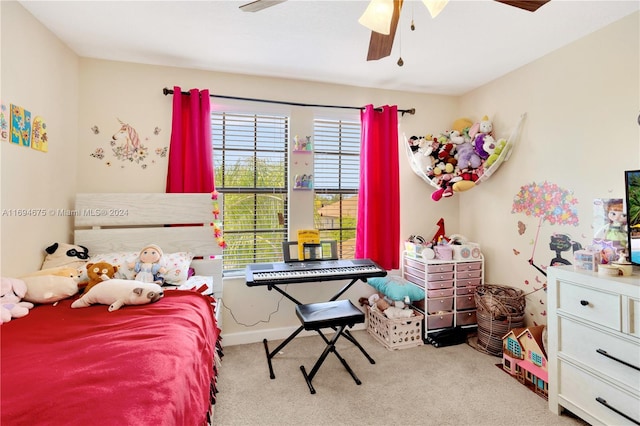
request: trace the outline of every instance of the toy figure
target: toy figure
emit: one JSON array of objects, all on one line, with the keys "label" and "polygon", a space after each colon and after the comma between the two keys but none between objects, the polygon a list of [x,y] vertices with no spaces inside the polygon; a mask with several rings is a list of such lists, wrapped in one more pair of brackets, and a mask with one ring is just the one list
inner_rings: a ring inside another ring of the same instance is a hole
[{"label": "toy figure", "polygon": [[606,210],[607,218],[609,222],[597,231],[594,238],[603,240],[612,241],[615,247],[620,248],[627,248],[627,216],[623,209],[623,204],[621,199],[613,199],[607,203]]},{"label": "toy figure", "polygon": [[168,271],[159,263],[163,255],[162,249],[154,244],[150,244],[142,249],[136,262],[129,265],[137,274],[134,280],[149,283],[154,283],[162,285],[164,283],[164,279],[161,275]]}]

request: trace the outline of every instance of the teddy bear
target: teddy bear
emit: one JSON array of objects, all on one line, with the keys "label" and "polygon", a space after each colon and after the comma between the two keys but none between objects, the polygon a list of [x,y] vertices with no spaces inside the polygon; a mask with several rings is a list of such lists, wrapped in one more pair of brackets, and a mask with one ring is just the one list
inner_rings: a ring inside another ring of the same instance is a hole
[{"label": "teddy bear", "polygon": [[22,301],[22,299],[25,295],[27,290],[27,285],[23,280],[12,278],[2,277],[0,285],[0,312],[1,322],[4,323],[11,321],[12,318],[20,318],[26,316],[29,312],[30,309],[34,307],[33,303]]},{"label": "teddy bear", "polygon": [[94,286],[80,298],[76,300],[71,304],[71,308],[79,308],[88,307],[93,304],[102,304],[109,305],[108,311],[111,312],[117,310],[126,305],[139,305],[156,302],[163,297],[163,290],[158,284],[152,283],[146,283],[133,280],[115,279],[112,279],[98,283]]},{"label": "teddy bear", "polygon": [[154,244],[150,244],[142,248],[136,261],[129,264],[129,267],[134,270],[137,274],[134,279],[141,282],[154,283],[162,285],[164,283],[164,279],[161,274],[168,272],[166,268],[160,264],[163,254],[163,252],[160,247]]},{"label": "teddy bear", "polygon": [[101,282],[114,278],[115,274],[118,270],[118,266],[111,265],[110,263],[104,262],[98,262],[94,263],[87,263],[87,274],[89,280],[84,288],[84,293],[88,292],[92,287]]}]

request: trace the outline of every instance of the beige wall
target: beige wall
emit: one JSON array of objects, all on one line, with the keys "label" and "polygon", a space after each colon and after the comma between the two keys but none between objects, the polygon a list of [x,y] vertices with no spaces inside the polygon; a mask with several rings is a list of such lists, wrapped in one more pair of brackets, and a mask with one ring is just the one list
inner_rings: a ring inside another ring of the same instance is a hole
[{"label": "beige wall", "polygon": [[[17,3],[12,1],[1,1],[0,5],[1,11],[1,99],[7,106],[12,103],[31,111],[33,117],[37,115],[42,116],[46,121],[49,140],[49,152],[45,153],[6,142],[0,143],[1,207],[3,213],[0,224],[1,244],[1,273],[5,276],[14,276],[39,269],[43,259],[43,249],[54,242],[65,242],[71,239],[71,218],[63,216],[56,216],[55,209],[71,209],[76,189],[78,108],[79,58],[56,38]],[[36,209],[39,216],[15,216],[15,209]]]},{"label": "beige wall", "polygon": [[[541,288],[546,281],[544,276],[527,263],[533,253],[536,265],[548,265],[556,254],[549,247],[551,233],[566,233],[583,246],[590,244],[593,234],[593,199],[598,198],[624,198],[624,170],[640,168],[640,127],[637,120],[640,109],[640,14],[636,13],[616,23],[550,54],[464,96],[461,101],[460,111],[478,116],[486,113],[493,117],[496,128],[504,128],[515,123],[520,113],[527,112],[522,135],[509,159],[495,176],[483,183],[481,187],[463,194],[460,198],[460,214],[461,232],[482,243],[487,262],[487,282],[520,287],[528,293]],[[523,185],[548,181],[573,192],[577,200],[578,227],[555,225],[521,213],[511,214],[513,199]],[[540,289],[526,298],[529,323],[546,323],[546,293]],[[526,230],[521,236],[518,231],[518,222],[525,224]],[[562,253],[564,259],[573,260],[571,251]]]},{"label": "beige wall", "polygon": [[[435,203],[430,198],[432,188],[412,173],[401,150],[401,236],[424,233],[442,216],[446,219],[447,233],[461,233],[482,244],[487,263],[487,282],[521,287],[528,291],[541,287],[546,279],[528,264],[539,220],[511,212],[512,199],[522,185],[546,180],[573,191],[579,200],[580,227],[567,229],[542,223],[535,254],[536,263],[547,265],[552,256],[548,244],[551,232],[567,232],[583,244],[589,242],[592,198],[622,195],[622,170],[640,167],[640,138],[636,117],[640,110],[638,13],[459,98],[360,88],[326,84],[76,58],[19,6],[6,7],[3,1],[2,99],[51,109],[43,113],[56,136],[60,128],[67,128],[64,156],[73,156],[75,163],[63,165],[53,152],[39,157],[48,157],[46,163],[35,163],[37,157],[2,145],[2,202],[38,204],[44,197],[47,207],[69,202],[75,192],[164,192],[167,160],[154,152],[168,146],[170,134],[171,98],[162,95],[162,87],[207,88],[217,94],[333,105],[396,104],[401,108],[416,107],[416,116],[403,116],[401,129],[407,136],[434,133],[447,129],[454,119],[464,115],[476,120],[485,114],[491,116],[498,136],[508,134],[522,113],[527,113],[522,134],[510,160],[491,178],[475,189]],[[291,304],[274,292],[246,287],[242,278],[225,279],[223,321],[225,344],[284,337],[297,324]],[[13,274],[29,270],[43,247],[52,241],[70,238],[67,218],[24,221],[12,219],[10,232],[2,219],[2,265]],[[5,62],[23,59],[20,49],[5,49],[7,11],[12,14],[11,27],[27,28],[37,52],[41,45],[55,45],[49,66],[59,70],[71,67],[73,71],[37,77],[64,83],[46,85],[48,90],[35,89],[25,74],[8,70]],[[235,103],[213,99],[218,108],[242,108],[260,112],[283,112],[291,115],[291,134],[311,134],[313,115],[336,116],[344,111],[277,106],[260,103]],[[140,164],[119,161],[112,155],[110,141],[120,126],[119,120],[135,127],[148,150],[148,157]],[[27,191],[16,190],[14,182],[32,165],[54,177],[70,169],[64,180],[49,180]],[[291,203],[297,213],[291,215],[292,230],[311,224],[310,194],[299,191],[292,195]],[[327,283],[292,287],[293,295],[303,300],[316,300],[332,293],[340,283]],[[542,290],[528,296],[528,319],[543,323],[546,296]],[[354,299],[371,291],[368,285],[360,284],[347,294]],[[5,72],[14,72],[15,89],[7,97]],[[5,231],[15,238],[29,241],[18,250],[5,237]],[[60,95],[72,86],[78,101],[73,103]],[[105,159],[91,157],[99,147],[105,150]],[[518,220],[528,228],[521,236],[518,232]],[[36,232],[31,232],[34,223],[43,224]],[[6,163],[7,152],[12,152],[11,164]]]}]

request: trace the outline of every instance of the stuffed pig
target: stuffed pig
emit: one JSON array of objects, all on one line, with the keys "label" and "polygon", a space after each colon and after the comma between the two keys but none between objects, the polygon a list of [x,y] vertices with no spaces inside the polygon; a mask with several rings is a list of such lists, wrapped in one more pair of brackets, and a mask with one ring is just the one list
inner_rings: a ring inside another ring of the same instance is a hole
[{"label": "stuffed pig", "polygon": [[98,283],[80,298],[73,302],[71,308],[78,308],[87,307],[93,304],[101,304],[110,305],[108,309],[110,311],[117,310],[125,305],[140,305],[155,302],[163,297],[163,290],[158,284],[152,283],[145,283],[140,281],[117,279],[112,279]]}]

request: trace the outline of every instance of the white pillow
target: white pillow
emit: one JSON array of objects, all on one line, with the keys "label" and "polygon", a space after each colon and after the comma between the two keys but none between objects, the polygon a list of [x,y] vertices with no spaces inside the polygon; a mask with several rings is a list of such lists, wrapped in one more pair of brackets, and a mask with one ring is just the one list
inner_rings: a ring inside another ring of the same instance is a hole
[{"label": "white pillow", "polygon": [[174,253],[166,254],[162,258],[161,262],[168,271],[163,275],[167,283],[180,285],[188,279],[188,272],[194,254],[187,252],[178,252]]},{"label": "white pillow", "polygon": [[[180,285],[186,281],[188,277],[188,272],[193,256],[190,252],[178,252],[172,253],[164,254],[160,262],[168,271],[162,275],[166,283]],[[113,278],[133,280],[137,274],[134,269],[129,266],[135,263],[139,256],[139,252],[114,252],[112,253],[98,254],[91,257],[90,262],[94,263],[99,262],[106,262],[114,266],[118,266],[118,270]]]}]

